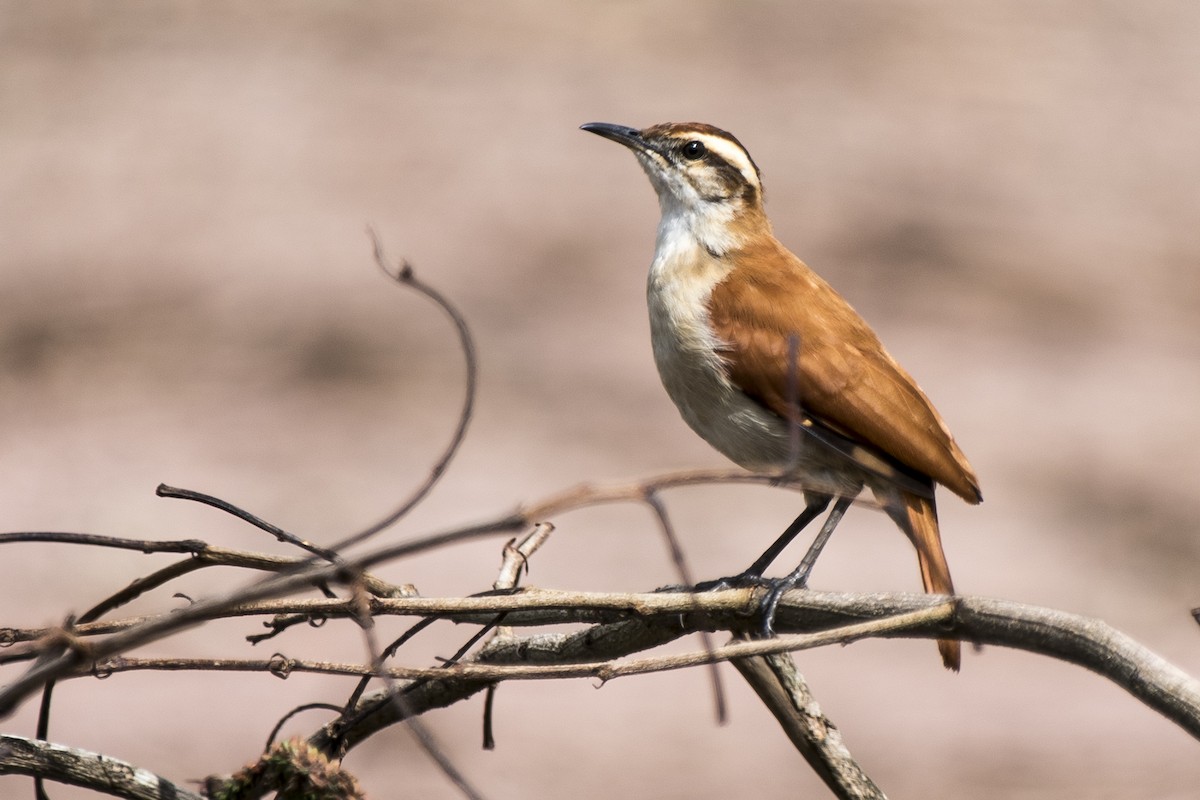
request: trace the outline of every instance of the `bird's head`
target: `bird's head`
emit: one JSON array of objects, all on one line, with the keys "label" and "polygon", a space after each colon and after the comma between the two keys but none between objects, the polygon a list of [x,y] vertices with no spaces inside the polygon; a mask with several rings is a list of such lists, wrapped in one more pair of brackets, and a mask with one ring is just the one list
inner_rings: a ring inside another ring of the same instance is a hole
[{"label": "bird's head", "polygon": [[587,123],[581,128],[629,147],[638,159],[658,194],[664,225],[683,223],[700,239],[720,239],[757,230],[767,224],[763,208],[763,192],[760,172],[744,146],[731,133],[703,123],[663,123],[640,130],[608,123]]}]

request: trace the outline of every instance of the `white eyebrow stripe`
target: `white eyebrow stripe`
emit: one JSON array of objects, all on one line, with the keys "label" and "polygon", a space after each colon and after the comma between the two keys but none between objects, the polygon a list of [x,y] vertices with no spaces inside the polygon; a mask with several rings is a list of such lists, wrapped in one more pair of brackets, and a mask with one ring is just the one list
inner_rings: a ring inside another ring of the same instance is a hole
[{"label": "white eyebrow stripe", "polygon": [[743,149],[727,139],[709,134],[693,133],[686,138],[701,141],[709,151],[714,153],[739,170],[746,181],[760,191],[762,187],[756,170],[749,157]]}]

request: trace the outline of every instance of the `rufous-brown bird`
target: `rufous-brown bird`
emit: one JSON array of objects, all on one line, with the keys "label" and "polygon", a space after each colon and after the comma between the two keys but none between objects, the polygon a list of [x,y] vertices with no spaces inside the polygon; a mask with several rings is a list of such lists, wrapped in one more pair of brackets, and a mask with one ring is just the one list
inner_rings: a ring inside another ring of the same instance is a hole
[{"label": "rufous-brown bird", "polygon": [[[936,409],[908,373],[889,355],[872,329],[838,293],[776,239],[764,210],[761,174],[747,151],[732,134],[704,123],[665,123],[641,130],[607,123],[588,123],[581,128],[626,146],[634,153],[657,192],[661,210],[655,253],[648,275],[648,300],[653,353],[665,389],[690,427],[716,449],[746,469],[792,476],[805,485],[805,510],[742,576],[756,580],[794,537],[833,503],[833,508],[803,561],[787,578],[773,582],[764,604],[764,629],[769,633],[776,603],[786,589],[805,585],[814,561],[851,502],[866,487],[915,546],[926,592],[951,595],[955,592],[941,542],[934,498],[934,484],[942,484],[971,504],[982,501],[978,480]],[[960,669],[960,642],[944,638],[937,643],[946,668]]]}]

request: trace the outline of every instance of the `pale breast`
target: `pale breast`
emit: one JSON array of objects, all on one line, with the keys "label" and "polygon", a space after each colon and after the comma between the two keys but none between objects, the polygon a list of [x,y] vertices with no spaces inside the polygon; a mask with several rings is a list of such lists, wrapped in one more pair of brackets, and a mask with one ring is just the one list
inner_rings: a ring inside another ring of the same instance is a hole
[{"label": "pale breast", "polygon": [[753,470],[776,469],[789,459],[789,434],[783,421],[746,396],[730,382],[719,356],[720,343],[713,335],[705,307],[713,287],[726,275],[720,261],[691,253],[660,250],[650,272],[647,292],[654,357],[663,385],[688,425],[708,443],[739,465]]}]

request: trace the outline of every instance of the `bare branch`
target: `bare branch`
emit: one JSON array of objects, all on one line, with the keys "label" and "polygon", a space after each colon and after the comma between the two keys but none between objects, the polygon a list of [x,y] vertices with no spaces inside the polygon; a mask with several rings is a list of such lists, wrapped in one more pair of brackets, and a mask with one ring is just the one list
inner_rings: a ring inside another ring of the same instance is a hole
[{"label": "bare branch", "polygon": [[[932,638],[954,635],[983,644],[996,644],[1039,653],[1082,665],[1116,683],[1200,739],[1200,683],[1103,621],[1003,600],[965,596],[955,598],[954,617],[951,624],[933,623],[888,634]],[[752,620],[758,597],[753,589],[733,589],[702,593],[601,594],[529,590],[513,595],[442,599],[430,598],[371,599],[372,614],[397,613],[450,617],[459,621],[485,623],[499,613],[506,613],[505,625],[526,625],[627,618],[629,623],[612,623],[589,631],[594,645],[604,640],[603,632],[617,629],[623,624],[654,631],[654,636],[639,638],[631,644],[640,650],[653,645],[668,629],[647,621],[673,618],[685,628],[673,629],[664,641],[701,628],[738,630]],[[776,618],[779,631],[809,631],[865,619],[877,619],[939,605],[943,599],[925,595],[893,594],[845,594],[798,590],[785,595]],[[99,660],[126,649],[123,641],[141,641],[143,626],[166,624],[155,618],[93,646],[92,657]],[[63,674],[87,674],[92,661],[67,654],[48,659]],[[330,616],[349,613],[342,601],[313,600],[306,605]],[[192,622],[205,618],[191,606],[170,616],[193,615]],[[224,608],[213,605],[222,615],[243,607],[231,604]],[[256,612],[265,614],[272,608],[264,603]],[[8,686],[10,696],[20,684]],[[589,660],[590,654],[579,654],[580,660]]]},{"label": "bare branch", "polygon": [[97,792],[131,800],[160,800],[169,796],[181,800],[205,800],[201,795],[187,790],[168,780],[131,764],[97,753],[13,735],[0,734],[0,774],[22,774],[86,788]]},{"label": "bare branch", "polygon": [[[995,644],[1039,653],[1080,665],[1116,683],[1151,708],[1166,716],[1196,738],[1200,738],[1200,682],[1102,621],[1060,611],[990,598],[956,597],[952,624],[934,621],[878,635],[944,639],[948,632],[982,644]],[[788,592],[779,610],[778,629],[788,631],[828,627],[850,620],[887,618],[940,605],[944,600],[935,596],[900,594],[857,595],[803,591]],[[755,594],[742,589],[710,594],[597,596],[596,609],[632,608],[672,616],[693,627],[697,621],[690,616],[698,599],[706,625],[744,623],[746,609],[756,607]],[[600,650],[618,640],[609,639],[617,630],[646,629],[645,623],[637,619],[591,629],[568,638],[578,644],[578,635],[588,640],[587,651]],[[634,647],[642,649],[696,629],[674,630],[652,625],[649,633],[634,637]],[[591,652],[576,653],[567,648],[563,655],[587,661]],[[516,622],[520,615],[515,606],[505,622]],[[715,616],[724,602],[726,619]],[[561,609],[562,605],[546,604],[551,611]]]},{"label": "bare branch", "polygon": [[94,659],[108,657],[140,645],[161,639],[173,633],[222,616],[230,609],[242,603],[283,596],[315,582],[337,580],[352,570],[361,570],[378,563],[454,542],[511,532],[524,524],[518,517],[507,517],[488,523],[450,530],[408,542],[383,548],[343,564],[329,564],[306,567],[293,572],[269,578],[224,596],[200,601],[170,614],[151,618],[135,627],[112,636],[94,645],[85,658],[78,650],[67,649],[39,663],[0,691],[0,717],[7,715],[24,698],[47,682],[74,672]]},{"label": "bare branch", "polygon": [[230,514],[272,535],[278,541],[293,545],[327,561],[335,561],[338,557],[335,551],[326,549],[299,537],[229,502],[214,496],[191,490],[173,487],[161,483],[156,490],[156,494],[160,497],[189,500],[208,505]]},{"label": "bare branch", "polygon": [[[673,488],[712,484],[751,484],[782,487],[802,492],[805,487],[787,476],[752,473],[741,470],[730,469],[726,470],[691,470],[671,472],[629,483],[605,485],[585,484],[568,489],[538,502],[522,507],[521,516],[532,523],[552,518],[564,512],[607,503],[630,502],[644,502],[647,493]],[[863,500],[863,504],[870,504],[869,500]]]},{"label": "bare branch", "polygon": [[883,800],[885,796],[850,754],[838,729],[821,710],[803,678],[797,671],[790,655],[781,653],[733,660],[733,664],[752,687],[777,720],[797,749],[836,796],[845,800]]},{"label": "bare branch", "polygon": [[163,552],[176,553],[201,553],[209,546],[203,541],[194,539],[180,540],[142,540],[83,533],[34,531],[36,532],[17,532],[0,534],[0,544],[37,542],[73,544],[121,549],[137,550],[147,554]]},{"label": "bare branch", "polygon": [[[266,672],[285,679],[295,672],[375,677],[413,681],[423,680],[460,679],[489,681],[591,678],[604,682],[621,677],[688,668],[752,656],[776,654],[853,641],[862,638],[892,634],[907,629],[945,622],[953,613],[952,604],[944,603],[938,606],[810,634],[787,634],[764,640],[742,641],[713,649],[626,661],[607,660],[602,662],[556,663],[553,653],[569,641],[567,636],[539,635],[501,640],[485,649],[479,662],[452,663],[431,668],[384,667],[290,659],[278,654],[270,659],[129,658],[117,656],[97,664],[93,672],[106,676],[120,672],[151,670],[160,671],[225,671]],[[540,652],[537,664],[522,663],[534,637]]]}]

